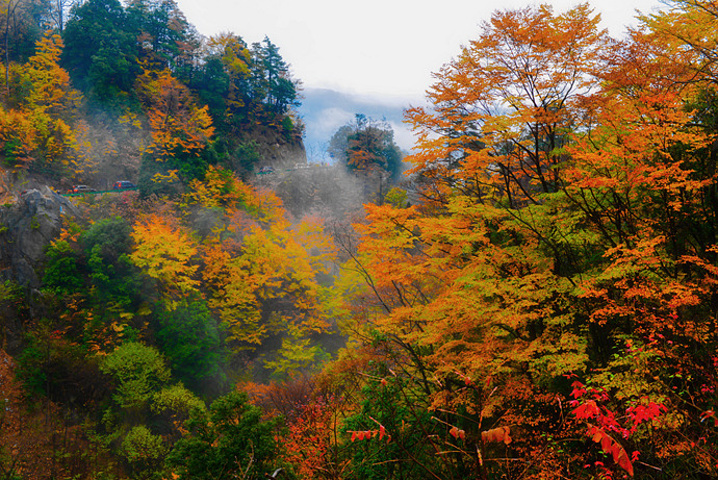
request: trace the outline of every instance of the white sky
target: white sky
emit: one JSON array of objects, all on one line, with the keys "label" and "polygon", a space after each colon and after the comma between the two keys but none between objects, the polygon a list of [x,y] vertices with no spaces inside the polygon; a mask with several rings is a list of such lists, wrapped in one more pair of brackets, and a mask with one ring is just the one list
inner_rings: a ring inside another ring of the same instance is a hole
[{"label": "white sky", "polygon": [[[396,101],[421,98],[432,82],[432,74],[459,52],[459,46],[478,36],[480,22],[489,19],[495,9],[521,7],[534,2],[519,0],[488,1],[483,0],[176,0],[189,21],[196,26],[200,33],[207,36],[222,32],[233,32],[249,43],[260,41],[266,36],[279,47],[281,56],[290,64],[294,77],[302,81],[305,88],[328,88],[347,93],[387,98],[396,97]],[[659,0],[589,0],[597,13],[601,13],[604,24],[614,36],[622,35],[625,25],[633,23],[636,9],[646,13],[659,6]],[[577,0],[552,0],[556,13],[578,4]]]}]

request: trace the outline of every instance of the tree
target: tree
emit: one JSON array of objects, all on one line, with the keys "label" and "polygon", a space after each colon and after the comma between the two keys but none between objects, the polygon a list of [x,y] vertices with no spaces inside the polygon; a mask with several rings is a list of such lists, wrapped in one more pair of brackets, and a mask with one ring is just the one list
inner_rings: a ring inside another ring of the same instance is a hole
[{"label": "tree", "polygon": [[10,91],[10,74],[11,62],[24,62],[34,53],[36,44],[47,30],[43,24],[43,22],[47,15],[47,4],[41,1],[15,0],[7,0],[0,12],[0,27],[3,31],[3,57],[5,69],[5,87],[6,101]]},{"label": "tree", "polygon": [[591,127],[582,123],[587,117],[583,99],[599,85],[595,73],[600,70],[602,53],[607,41],[606,32],[598,30],[599,17],[592,14],[588,4],[582,4],[562,14],[554,16],[551,7],[547,5],[495,12],[490,21],[483,24],[481,36],[462,49],[461,54],[443,68],[428,96],[433,104],[434,113],[422,108],[409,109],[408,118],[419,135],[419,153],[413,156],[414,170],[457,188],[481,201],[496,194],[512,208],[527,202],[537,203],[537,194],[558,191],[563,160],[561,150],[572,130]]},{"label": "tree", "polygon": [[179,479],[219,480],[235,478],[255,478],[264,474],[269,474],[275,450],[274,430],[275,426],[274,422],[262,421],[262,413],[258,408],[247,403],[247,397],[245,393],[233,392],[214,401],[207,412],[194,410],[190,420],[187,424],[188,434],[177,442],[167,458],[168,465]]},{"label": "tree", "polygon": [[158,325],[156,332],[158,345],[167,357],[174,375],[184,382],[192,391],[203,392],[211,392],[222,391],[226,382],[223,377],[224,358],[219,326],[209,310],[205,301],[196,300],[181,302],[174,310],[160,309],[156,314]]},{"label": "tree", "polygon": [[129,342],[120,346],[102,360],[100,367],[102,371],[112,377],[116,387],[113,398],[117,405],[124,410],[135,416],[148,407],[154,393],[162,388],[170,379],[170,372],[163,357],[156,349],[137,342]]},{"label": "tree", "polygon": [[184,15],[174,0],[130,0],[127,9],[128,19],[137,31],[137,39],[141,53],[140,58],[152,68],[157,70],[170,69],[179,76],[184,76],[192,67],[193,59],[199,47],[199,40],[198,35],[194,28],[186,19]]},{"label": "tree", "polygon": [[157,287],[162,298],[170,310],[175,309],[181,299],[188,299],[197,293],[199,282],[196,276],[198,265],[193,263],[197,251],[197,247],[190,234],[168,219],[154,214],[150,214],[140,219],[134,227],[132,235],[136,247],[130,257],[133,263],[149,276],[157,281]]},{"label": "tree", "polygon": [[122,107],[130,103],[135,79],[141,73],[138,62],[137,33],[129,23],[128,15],[118,0],[90,0],[74,6],[70,12],[70,18],[63,32],[63,37],[66,47],[63,53],[62,62],[71,74],[74,83],[87,94],[92,102],[98,102],[101,107],[113,106]]},{"label": "tree", "polygon": [[[418,153],[410,157],[426,200],[414,206],[366,205],[367,220],[355,226],[361,235],[357,248],[346,247],[345,287],[355,299],[347,305],[350,331],[368,348],[382,346],[377,354],[392,360],[392,375],[416,382],[408,394],[427,396],[454,438],[452,453],[479,452],[472,473],[479,478],[541,476],[553,478],[655,474],[656,468],[674,477],[682,468],[707,474],[715,449],[687,439],[709,434],[703,424],[713,416],[714,381],[715,317],[715,239],[713,232],[715,177],[707,164],[714,156],[711,54],[704,51],[709,30],[702,30],[703,2],[677,2],[684,7],[647,19],[648,26],[634,30],[626,41],[612,43],[610,55],[603,55],[606,40],[586,4],[555,17],[548,6],[496,13],[477,39],[440,73],[430,96],[434,109],[413,109],[409,115],[421,134]],[[367,421],[356,436],[374,438]],[[523,458],[524,466],[502,462],[501,458]],[[461,471],[453,467],[440,472],[446,479]],[[676,380],[691,371],[691,381]],[[561,42],[564,34],[576,41]],[[537,437],[536,430],[552,433]]]},{"label": "tree", "polygon": [[[291,78],[289,67],[279,53],[279,49],[266,37],[262,42],[248,46],[240,36],[232,33],[226,33],[211,37],[209,44],[210,50],[209,59],[220,59],[227,80],[226,91],[224,83],[221,83],[228,113],[226,120],[227,124],[244,123],[256,119],[263,122],[276,121],[276,117],[286,115],[290,107],[298,106],[298,83]],[[204,89],[203,85],[198,88]]]},{"label": "tree", "polygon": [[388,124],[372,120],[361,114],[356,114],[354,123],[347,124],[339,128],[330,141],[328,149],[330,156],[345,164],[349,170],[368,175],[378,170],[388,173],[391,179],[395,181],[401,172],[401,165],[402,155],[399,148],[394,142],[392,129]]},{"label": "tree", "polygon": [[[297,346],[310,337],[330,329],[327,307],[327,290],[320,280],[328,271],[327,264],[334,250],[331,240],[325,235],[321,223],[308,219],[293,225],[289,221],[279,199],[270,192],[259,191],[239,181],[231,172],[218,168],[210,168],[203,182],[194,181],[185,199],[186,209],[195,216],[210,210],[217,214],[211,234],[206,237],[203,253],[203,280],[210,294],[208,304],[221,320],[227,332],[227,340],[235,351],[255,348],[271,336],[286,335],[286,359],[294,358],[301,364],[308,360],[297,354]],[[323,354],[320,350],[311,348],[303,351],[316,353],[314,360],[319,360]],[[282,360],[282,370],[287,366]]]},{"label": "tree", "polygon": [[224,93],[227,108],[234,112],[240,112],[246,107],[250,97],[250,76],[251,54],[245,41],[238,35],[227,33],[210,38],[209,46],[222,64],[224,75],[228,78],[227,89]]},{"label": "tree", "polygon": [[57,35],[49,34],[38,41],[36,52],[26,64],[13,70],[12,82],[18,85],[12,108],[7,111],[3,108],[0,117],[0,138],[5,141],[4,151],[8,165],[20,169],[31,169],[58,177],[62,175],[73,176],[83,168],[83,161],[77,145],[76,132],[71,125],[72,115],[79,102],[79,94],[71,87],[68,73],[58,64],[63,46],[61,38]]},{"label": "tree", "polygon": [[[348,306],[356,323],[349,323],[360,340],[384,348],[398,381],[409,385],[403,401],[407,406],[418,403],[411,397],[427,398],[447,436],[455,436],[450,452],[438,441],[432,445],[444,455],[445,468],[433,470],[439,478],[463,478],[467,469],[479,478],[520,477],[522,472],[553,471],[571,477],[578,473],[549,454],[540,465],[531,452],[555,450],[554,439],[531,436],[529,429],[561,425],[555,437],[568,438],[576,434],[575,426],[563,422],[555,400],[562,375],[586,370],[592,359],[585,310],[566,307],[575,304],[575,278],[596,265],[576,265],[574,257],[593,240],[575,215],[578,209],[566,206],[563,190],[570,159],[564,150],[574,132],[584,132],[593,125],[582,122],[590,108],[583,100],[599,86],[595,73],[607,38],[586,4],[556,16],[546,5],[496,13],[483,27],[481,35],[437,75],[437,83],[429,94],[434,110],[413,109],[408,116],[420,133],[419,152],[409,157],[415,174],[423,176],[425,201],[416,206],[366,205],[367,221],[355,226],[362,238],[356,250],[346,249],[346,283],[356,299]],[[526,457],[529,467],[501,463],[501,458]],[[425,428],[428,439],[436,434]]]},{"label": "tree", "polygon": [[178,174],[180,179],[187,183],[193,179],[202,177],[207,167],[207,161],[204,155],[214,131],[207,106],[199,107],[189,89],[175,78],[168,69],[160,71],[146,70],[138,80],[137,91],[145,107],[150,132],[152,136],[152,143],[145,148],[141,174],[144,178],[140,183],[141,190],[146,194],[151,193],[152,183],[161,182],[164,177],[173,178]]},{"label": "tree", "polygon": [[355,121],[339,128],[332,137],[329,144],[328,151],[331,157],[362,179],[364,183],[364,195],[368,198],[376,196],[380,202],[388,189],[386,185],[397,181],[401,172],[403,155],[394,141],[394,132],[388,124],[372,120],[361,114],[356,114]]},{"label": "tree", "polygon": [[282,115],[286,113],[288,109],[299,105],[297,87],[297,83],[291,79],[289,66],[283,59],[279,53],[279,49],[266,35],[262,42],[253,44],[251,49],[253,60],[253,80],[255,101],[262,102],[271,113]]}]

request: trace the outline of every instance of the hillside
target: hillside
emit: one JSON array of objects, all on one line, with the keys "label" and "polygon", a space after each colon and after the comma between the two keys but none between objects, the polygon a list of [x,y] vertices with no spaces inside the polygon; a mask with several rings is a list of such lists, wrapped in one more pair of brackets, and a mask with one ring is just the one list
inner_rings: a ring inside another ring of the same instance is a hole
[{"label": "hillside", "polygon": [[[332,163],[308,162],[298,82],[269,38],[250,46],[235,32],[204,38],[186,19],[173,0],[88,0],[75,4],[65,18],[47,2],[14,2],[0,12],[5,29],[5,74],[0,81],[0,478],[9,480],[92,479],[253,480],[265,478],[352,480],[706,479],[718,477],[718,99],[716,57],[718,10],[714,1],[680,1],[648,18],[623,41],[610,38],[587,3],[556,14],[547,4],[498,11],[482,25],[477,37],[435,74],[425,102],[403,112],[416,138],[406,159],[396,141],[389,108],[327,92],[311,92],[307,119],[341,117],[328,142]],[[132,182],[110,190],[116,179]]]}]

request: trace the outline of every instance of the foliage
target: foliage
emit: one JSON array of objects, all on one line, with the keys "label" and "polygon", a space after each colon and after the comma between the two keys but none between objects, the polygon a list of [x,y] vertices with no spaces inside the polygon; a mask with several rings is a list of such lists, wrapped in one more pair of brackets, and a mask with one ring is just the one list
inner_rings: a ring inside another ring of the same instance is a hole
[{"label": "foliage", "polygon": [[153,394],[170,380],[170,372],[164,359],[157,350],[137,342],[129,342],[120,346],[102,360],[100,367],[103,372],[111,376],[115,382],[116,388],[113,398],[119,407],[128,410],[138,410],[147,406]]},{"label": "foliage", "polygon": [[187,424],[188,434],[177,442],[167,458],[168,465],[179,479],[210,479],[253,478],[270,472],[275,446],[273,434],[274,423],[263,421],[261,412],[258,408],[247,403],[246,394],[233,392],[215,400],[210,406],[209,411],[194,410],[190,420]]},{"label": "foliage", "polygon": [[[294,368],[319,360],[320,351],[304,351],[300,358],[291,353],[293,342],[306,343],[309,336],[329,330],[330,326],[325,308],[328,291],[319,281],[320,275],[327,273],[327,263],[334,249],[330,239],[325,235],[321,223],[309,220],[290,224],[277,197],[270,193],[257,191],[239,181],[229,171],[211,167],[203,182],[192,182],[192,190],[186,197],[187,208],[194,210],[222,207],[223,214],[212,235],[206,241],[203,258],[203,280],[210,293],[208,304],[218,315],[227,331],[228,339],[236,349],[254,347],[273,335],[284,333],[289,337],[286,342],[285,359],[295,358]],[[289,366],[285,360],[276,365],[281,370],[286,370]]]},{"label": "foliage", "polygon": [[[714,261],[715,237],[701,226],[712,221],[714,209],[703,201],[712,189],[713,177],[704,168],[712,127],[696,125],[695,111],[685,107],[707,97],[693,69],[695,61],[680,38],[693,38],[670,21],[707,13],[692,2],[679,2],[687,12],[649,18],[654,30],[638,30],[606,54],[607,38],[586,4],[555,16],[548,5],[496,12],[470,44],[437,75],[437,82],[428,95],[434,109],[415,108],[407,116],[421,137],[415,154],[409,157],[423,202],[418,205],[366,205],[367,221],[354,225],[361,236],[357,247],[345,243],[345,292],[353,296],[346,308],[354,314],[344,327],[362,343],[386,342],[385,358],[403,358],[393,369],[398,377],[417,379],[411,393],[420,393],[458,441],[456,463],[440,470],[439,478],[451,478],[467,467],[482,478],[501,475],[512,478],[528,475],[578,478],[585,475],[638,475],[637,458],[648,476],[655,470],[676,472],[683,460],[704,470],[715,455],[697,447],[706,430],[690,428],[691,447],[676,435],[688,419],[711,408],[674,398],[677,389],[700,398],[691,381],[680,382],[653,359],[675,357],[671,344],[707,353],[715,347],[713,308],[705,308],[714,289],[704,282],[707,264]],[[376,441],[375,434],[394,432],[372,414],[378,423],[352,426],[356,439]],[[656,444],[670,440],[684,446],[694,460],[670,455]],[[598,397],[587,397],[564,380],[578,374]],[[586,456],[586,445],[570,439],[579,431],[607,458]],[[701,372],[708,361],[699,355],[691,367],[678,360],[681,371]],[[412,397],[389,402],[394,408],[418,404]],[[392,448],[375,445],[365,453],[379,457]],[[507,453],[500,454],[490,440],[505,439]],[[587,472],[575,467],[569,458],[587,463]],[[566,404],[574,406],[569,419],[561,411]],[[670,60],[666,54],[667,45],[677,45]],[[478,463],[463,454],[476,451]],[[531,429],[552,434],[537,438]],[[417,457],[415,466],[432,465]],[[470,420],[473,428],[455,424]],[[518,462],[502,464],[503,457]]]},{"label": "foliage", "polygon": [[214,132],[207,106],[201,107],[197,105],[188,88],[174,77],[168,69],[160,71],[145,69],[137,81],[137,92],[145,108],[149,130],[152,136],[152,143],[145,148],[145,155],[155,161],[166,164],[167,171],[175,171],[186,181],[203,176],[205,166],[202,154]]},{"label": "foliage", "polygon": [[144,477],[145,472],[155,470],[160,466],[165,453],[165,448],[161,437],[157,435],[153,435],[145,425],[140,425],[132,428],[122,442],[120,449],[121,454],[126,460],[130,467],[131,475]]},{"label": "foliage", "polygon": [[133,263],[145,272],[150,277],[156,280],[158,289],[162,298],[167,300],[169,309],[174,309],[179,301],[190,297],[197,290],[198,282],[195,276],[198,266],[190,263],[197,252],[196,246],[190,235],[169,218],[151,214],[140,219],[134,227],[132,235],[136,246],[130,257]]},{"label": "foliage", "polygon": [[12,69],[13,76],[12,82],[22,86],[13,105],[1,105],[0,110],[0,141],[4,142],[5,165],[18,170],[28,169],[43,173],[73,175],[76,170],[82,169],[83,160],[78,149],[76,134],[71,123],[71,115],[79,100],[78,92],[71,88],[68,73],[58,64],[63,46],[60,36],[49,34],[37,41],[35,54],[29,58],[26,64]]},{"label": "foliage", "polygon": [[159,326],[156,331],[158,345],[167,356],[174,375],[183,381],[194,391],[212,391],[211,385],[216,389],[221,389],[224,375],[223,369],[224,357],[221,345],[220,330],[205,301],[196,299],[189,301],[181,302],[174,310],[166,310],[160,307],[157,316]]},{"label": "foliage", "polygon": [[[364,184],[364,214],[328,231],[322,218],[304,217],[307,208],[286,209],[277,193],[251,185],[253,166],[266,163],[260,132],[280,143],[299,141],[294,112],[299,87],[270,39],[251,45],[233,32],[202,40],[172,1],[86,1],[74,7],[62,40],[51,33],[42,38],[10,22],[22,18],[6,9],[7,67],[0,116],[0,157],[13,176],[47,176],[58,185],[93,175],[101,156],[127,179],[138,173],[142,196],[131,204],[121,195],[76,199],[76,207],[94,221],[68,225],[47,249],[41,288],[0,285],[3,315],[2,340],[17,348],[19,331],[24,332],[16,371],[37,411],[23,410],[36,446],[18,436],[20,391],[1,361],[10,410],[2,409],[0,473],[10,479],[29,456],[7,445],[23,445],[58,477],[78,465],[67,477],[98,478],[89,458],[113,454],[117,478],[257,478],[277,468],[301,478],[563,479],[568,478],[710,478],[718,471],[716,319],[718,236],[716,41],[718,10],[709,0],[674,0],[667,9],[645,17],[620,42],[599,29],[599,18],[586,3],[556,14],[547,4],[496,12],[435,78],[426,107],[410,108],[406,117],[418,135],[407,184],[387,190],[401,161],[389,127],[361,116],[335,133],[330,149]],[[210,399],[224,392],[237,377],[274,383],[244,385],[253,398],[234,392],[216,399],[208,410],[197,394]],[[334,333],[340,326],[347,347],[332,361]],[[295,195],[317,196],[316,177]],[[88,97],[84,101],[72,87],[70,78]],[[22,46],[38,39],[34,53]],[[268,174],[255,182],[272,185]]]},{"label": "foliage", "polygon": [[340,163],[346,165],[347,169],[369,180],[375,178],[379,185],[377,189],[380,203],[385,193],[381,182],[385,181],[396,182],[401,174],[403,155],[399,148],[394,141],[394,133],[391,127],[386,123],[375,121],[362,114],[356,114],[355,121],[339,128],[331,138],[328,148],[329,155]]},{"label": "foliage", "polygon": [[115,0],[90,0],[74,5],[70,12],[70,17],[63,32],[63,37],[66,47],[63,52],[62,61],[72,77],[73,83],[88,95],[91,101],[107,106],[120,106],[127,103],[132,92],[134,81],[140,72],[138,62],[135,34],[132,29],[128,29],[129,19],[120,2]]}]

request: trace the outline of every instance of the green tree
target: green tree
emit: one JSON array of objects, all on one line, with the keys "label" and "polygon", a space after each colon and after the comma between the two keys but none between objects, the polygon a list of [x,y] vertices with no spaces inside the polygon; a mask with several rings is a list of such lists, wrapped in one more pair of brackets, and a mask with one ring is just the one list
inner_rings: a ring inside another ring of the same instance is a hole
[{"label": "green tree", "polygon": [[[119,217],[101,219],[80,236],[88,271],[91,285],[89,292],[95,312],[112,312],[109,317],[136,313],[142,300],[142,280],[139,270],[132,263],[129,256],[132,252],[133,245],[131,236],[132,228],[125,220]],[[108,316],[102,315],[103,319]]]},{"label": "green tree", "polygon": [[100,366],[101,371],[111,376],[115,384],[113,398],[117,405],[132,415],[137,415],[148,407],[153,394],[169,382],[171,374],[165,360],[156,349],[137,342],[127,342],[117,348],[103,359]]},{"label": "green tree", "polygon": [[[387,364],[376,363],[370,371],[371,378],[362,388],[362,401],[360,410],[343,421],[342,434],[351,441],[352,473],[355,478],[377,480],[425,478],[454,478],[456,474],[437,452],[431,439],[445,433],[440,423],[432,419],[432,412],[424,394],[410,378],[390,375]],[[358,439],[356,432],[372,432],[372,438]]]},{"label": "green tree", "polygon": [[354,122],[349,123],[339,128],[330,141],[328,149],[330,155],[336,160],[346,165],[348,170],[368,176],[379,172],[388,174],[392,181],[397,180],[401,171],[401,164],[403,156],[400,149],[395,143],[393,130],[388,123],[376,121],[362,114],[356,114]]},{"label": "green tree", "polygon": [[71,9],[70,17],[63,32],[63,39],[66,45],[62,57],[62,63],[68,70],[75,85],[88,95],[91,102],[96,102],[103,106],[111,105],[120,106],[127,103],[131,96],[135,79],[139,74],[137,34],[130,23],[126,12],[118,0],[90,0],[77,4]]},{"label": "green tree", "polygon": [[290,107],[299,106],[297,87],[297,83],[291,79],[289,66],[280,55],[278,47],[265,36],[262,42],[253,44],[251,50],[253,60],[252,64],[253,94],[255,101],[263,103],[270,112],[277,114],[285,114]]},{"label": "green tree", "polygon": [[122,441],[119,451],[120,455],[124,458],[129,467],[132,478],[151,478],[152,473],[162,466],[163,461],[167,448],[164,444],[162,437],[154,434],[144,425],[138,425],[131,428]]},{"label": "green tree", "polygon": [[223,374],[224,360],[218,323],[211,314],[204,300],[195,299],[181,302],[173,311],[158,307],[157,317],[159,325],[156,333],[158,345],[168,358],[174,374],[195,392],[215,393],[224,389],[226,381]]},{"label": "green tree", "polygon": [[171,68],[178,77],[185,77],[189,74],[188,70],[192,68],[193,60],[200,43],[199,36],[194,27],[189,23],[177,4],[174,0],[129,0],[127,8],[128,19],[138,32],[137,40],[140,51],[140,57],[154,68],[158,69]]},{"label": "green tree", "polygon": [[79,261],[80,259],[80,253],[72,249],[69,242],[65,240],[61,240],[50,245],[46,251],[46,265],[42,283],[48,288],[60,296],[65,296],[82,291],[85,284],[84,277]]},{"label": "green tree", "polygon": [[167,463],[179,480],[220,480],[240,478],[245,479],[258,478],[265,474],[270,473],[275,453],[274,431],[277,422],[267,422],[262,419],[262,413],[259,408],[249,404],[245,393],[235,391],[214,401],[207,412],[195,409],[186,425],[189,433],[177,442],[167,458]]}]

